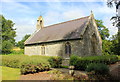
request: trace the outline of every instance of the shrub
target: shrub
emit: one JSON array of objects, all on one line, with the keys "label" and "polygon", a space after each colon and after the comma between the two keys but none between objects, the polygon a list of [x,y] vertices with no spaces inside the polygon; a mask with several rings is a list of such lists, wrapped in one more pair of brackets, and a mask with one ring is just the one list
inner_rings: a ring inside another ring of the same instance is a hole
[{"label": "shrub", "polygon": [[50,69],[49,65],[42,65],[41,63],[37,65],[27,64],[29,65],[22,65],[21,67],[21,71],[20,69],[21,73],[22,74],[27,74],[32,73],[36,73],[44,71],[46,71],[50,70]]},{"label": "shrub", "polygon": [[61,67],[62,62],[62,58],[60,57],[50,57],[48,60],[50,65],[52,66],[50,67],[57,68]]},{"label": "shrub", "polygon": [[87,68],[88,64],[93,63],[102,63],[107,65],[112,64],[118,61],[118,57],[114,55],[110,55],[108,56],[93,56],[85,57],[71,56],[70,61],[70,65],[71,65],[75,66],[75,69],[85,70]]},{"label": "shrub", "polygon": [[29,65],[22,65],[21,68],[20,72],[21,70],[21,74],[25,74],[34,73],[36,72],[35,67],[35,65],[27,64]]},{"label": "shrub", "polygon": [[22,49],[20,50],[12,50],[10,54],[8,55],[23,55],[24,54],[24,50]]},{"label": "shrub", "polygon": [[80,58],[78,56],[72,55],[70,58],[70,65],[77,65],[77,60]]},{"label": "shrub", "polygon": [[96,75],[97,74],[101,74],[104,75],[109,73],[109,69],[107,65],[100,63],[92,63],[88,65],[86,69],[87,72],[91,72],[94,71]]}]

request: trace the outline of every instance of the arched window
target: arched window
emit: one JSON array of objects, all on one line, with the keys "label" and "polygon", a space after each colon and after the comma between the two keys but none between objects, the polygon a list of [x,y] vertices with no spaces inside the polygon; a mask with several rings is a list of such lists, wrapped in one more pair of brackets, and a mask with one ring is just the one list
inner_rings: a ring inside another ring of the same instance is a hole
[{"label": "arched window", "polygon": [[97,46],[96,42],[97,44],[97,41],[95,33],[92,35],[91,45],[92,43],[92,49],[93,55],[96,55]]},{"label": "arched window", "polygon": [[71,46],[69,42],[68,41],[65,45],[65,54],[71,54]]},{"label": "arched window", "polygon": [[46,46],[42,45],[41,50],[41,55],[45,55],[45,47]]}]

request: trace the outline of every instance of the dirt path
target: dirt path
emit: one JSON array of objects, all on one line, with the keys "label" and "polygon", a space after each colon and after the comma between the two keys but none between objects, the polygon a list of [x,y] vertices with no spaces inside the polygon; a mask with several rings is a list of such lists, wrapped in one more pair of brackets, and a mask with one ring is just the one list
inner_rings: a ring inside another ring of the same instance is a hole
[{"label": "dirt path", "polygon": [[111,75],[113,79],[117,79],[120,80],[120,61],[116,63],[109,66],[110,68],[110,75]]},{"label": "dirt path", "polygon": [[21,75],[20,80],[50,80],[50,79],[52,76],[52,74],[48,74],[47,72],[41,72],[33,74]]}]

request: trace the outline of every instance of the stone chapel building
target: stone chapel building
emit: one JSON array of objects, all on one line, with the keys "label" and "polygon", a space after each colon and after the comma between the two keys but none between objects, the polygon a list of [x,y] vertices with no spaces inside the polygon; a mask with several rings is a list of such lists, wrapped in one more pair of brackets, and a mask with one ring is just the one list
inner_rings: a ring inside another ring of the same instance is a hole
[{"label": "stone chapel building", "polygon": [[73,20],[68,21],[52,25],[44,27],[44,22],[42,16],[40,16],[37,20],[36,31],[26,40],[24,44],[25,44],[25,49],[24,51],[25,55],[35,55],[52,56],[60,56],[64,58],[69,58],[72,54],[80,56],[90,56],[101,55],[102,49],[102,42],[96,23],[93,15],[92,12],[90,16],[88,16],[84,17]]}]

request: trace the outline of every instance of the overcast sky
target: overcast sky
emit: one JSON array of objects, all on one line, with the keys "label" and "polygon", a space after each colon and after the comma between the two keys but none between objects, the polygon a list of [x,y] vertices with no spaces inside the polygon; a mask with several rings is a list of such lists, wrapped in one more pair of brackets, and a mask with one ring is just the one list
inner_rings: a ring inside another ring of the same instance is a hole
[{"label": "overcast sky", "polygon": [[110,31],[110,35],[113,35],[117,33],[117,28],[113,27],[111,23],[113,22],[109,19],[116,14],[115,11],[115,7],[111,8],[108,8],[106,4],[107,4],[106,1],[102,0],[85,0],[87,1],[81,0],[77,0],[76,2],[72,0],[67,0],[61,1],[57,0],[57,3],[56,0],[33,0],[35,1],[27,0],[17,0],[19,1],[11,0],[3,0],[2,3],[2,11],[0,11],[0,15],[1,14],[7,19],[8,19],[12,20],[15,24],[14,28],[17,28],[16,33],[17,31],[17,37],[15,38],[17,42],[18,41],[21,40],[24,35],[28,34],[32,34],[36,29],[36,24],[37,18],[41,15],[43,16],[44,20],[44,25],[47,26],[53,24],[70,20],[75,19],[86,16],[90,15],[91,11],[92,10],[96,19],[98,19],[103,20],[104,24]]}]

